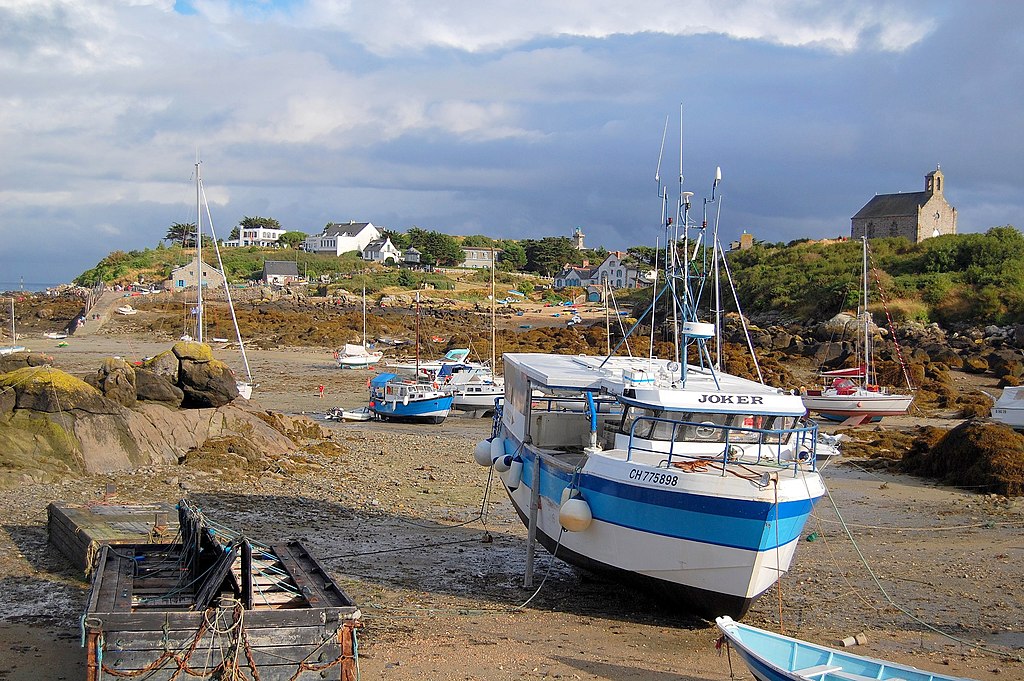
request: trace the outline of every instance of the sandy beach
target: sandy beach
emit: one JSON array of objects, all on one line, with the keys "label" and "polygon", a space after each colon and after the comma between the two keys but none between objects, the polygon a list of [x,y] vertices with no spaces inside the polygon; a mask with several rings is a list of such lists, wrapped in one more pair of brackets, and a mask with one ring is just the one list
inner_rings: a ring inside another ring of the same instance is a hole
[{"label": "sandy beach", "polygon": [[[542,552],[535,587],[524,589],[525,532],[500,486],[471,456],[475,443],[489,434],[490,419],[451,418],[440,426],[324,422],[340,450],[296,452],[288,465],[238,477],[197,466],[158,466],[112,475],[96,475],[51,485],[27,484],[2,495],[3,531],[0,535],[0,679],[81,679],[85,672],[78,622],[89,585],[46,541],[46,506],[48,502],[97,503],[110,483],[116,485],[116,503],[175,501],[186,494],[213,519],[268,542],[296,538],[308,545],[365,614],[359,644],[361,679],[487,680],[531,678],[697,681],[752,678],[737,657],[716,650],[717,629],[704,621],[668,612],[654,598],[571,568]],[[823,468],[830,494],[817,505],[790,571],[749,613],[746,622],[829,645],[855,633],[866,632],[868,642],[854,651],[940,672],[993,681],[1024,678],[1024,601],[1018,593],[1024,559],[1024,503],[873,470],[862,461],[837,460]],[[249,351],[249,360],[258,385],[253,399],[266,409],[318,418],[330,407],[364,405],[369,371],[340,371],[327,347]],[[74,373],[93,371],[106,356],[141,358],[168,348],[169,342],[106,332],[99,322],[61,348],[53,341],[32,341],[32,349],[53,355],[56,366]],[[225,347],[215,353],[234,367],[237,353]]]}]

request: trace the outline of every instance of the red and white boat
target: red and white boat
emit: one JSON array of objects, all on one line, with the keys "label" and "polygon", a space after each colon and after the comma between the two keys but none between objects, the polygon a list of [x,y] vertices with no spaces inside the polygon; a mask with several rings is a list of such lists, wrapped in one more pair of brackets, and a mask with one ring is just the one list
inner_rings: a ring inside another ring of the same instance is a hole
[{"label": "red and white boat", "polygon": [[824,382],[822,388],[802,391],[802,400],[807,409],[828,420],[841,421],[843,425],[858,425],[887,416],[893,416],[907,413],[915,397],[912,392],[892,392],[887,388],[877,384],[871,363],[872,351],[871,316],[867,309],[868,293],[868,274],[867,241],[866,236],[863,240],[863,285],[860,333],[861,361],[860,366],[819,373]]}]

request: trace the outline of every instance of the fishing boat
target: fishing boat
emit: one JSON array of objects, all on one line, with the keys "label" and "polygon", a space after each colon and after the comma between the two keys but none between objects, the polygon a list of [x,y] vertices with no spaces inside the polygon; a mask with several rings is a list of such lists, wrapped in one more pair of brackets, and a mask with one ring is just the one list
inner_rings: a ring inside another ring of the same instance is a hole
[{"label": "fishing boat", "polygon": [[46,338],[56,340],[60,340],[68,338],[68,333],[59,332],[47,332],[42,335]]},{"label": "fishing boat", "polygon": [[116,308],[116,313],[121,315],[128,316],[134,315],[138,312],[132,305],[126,304]]},{"label": "fishing boat", "polygon": [[1011,386],[1005,388],[1000,397],[995,403],[991,411],[991,420],[1006,425],[1018,430],[1024,430],[1024,386]]},{"label": "fishing boat", "polygon": [[[715,324],[699,321],[697,305],[709,302],[696,297],[707,274],[708,250],[721,250],[720,243],[689,219],[689,192],[680,198],[679,219],[666,218],[665,270],[671,275],[626,336],[634,334],[644,318],[653,329],[657,301],[665,297],[660,314],[676,327],[675,358],[617,356],[625,339],[606,356],[505,353],[504,360],[505,391],[490,439],[477,444],[474,460],[497,470],[512,503],[528,530],[525,586],[531,586],[535,546],[538,542],[557,558],[655,593],[659,599],[687,612],[710,617],[726,614],[738,617],[788,570],[812,506],[826,491],[815,464],[816,423],[804,421],[805,409],[799,397],[756,381],[723,373],[712,361],[706,341],[716,336]],[[547,398],[535,400],[533,390],[540,390]]]},{"label": "fishing boat", "polygon": [[439,390],[439,386],[433,378],[437,374],[431,374],[430,382],[422,380],[425,375],[419,364],[420,300],[417,291],[416,302],[416,363],[413,368],[415,379],[404,378],[390,372],[379,374],[368,382],[370,392],[369,411],[384,420],[419,422],[439,424],[446,419],[451,409],[453,399],[451,395]]},{"label": "fishing boat", "polygon": [[430,384],[403,378],[393,373],[380,373],[371,380],[369,386],[370,394],[369,411],[384,420],[431,423],[438,424],[443,422],[451,410],[453,397]]},{"label": "fishing boat", "polygon": [[913,401],[913,393],[892,392],[886,387],[878,385],[872,361],[872,350],[871,315],[868,309],[868,246],[866,237],[862,237],[862,282],[861,309],[859,329],[859,349],[858,366],[819,373],[824,382],[821,388],[803,391],[802,396],[806,408],[829,420],[840,421],[844,425],[858,425],[882,418],[906,413]]},{"label": "fishing boat", "polygon": [[789,637],[752,626],[736,622],[730,616],[716,618],[716,624],[722,632],[725,642],[741,656],[755,678],[761,681],[971,681],[962,677],[926,671],[910,666],[859,655]]},{"label": "fishing boat", "polygon": [[[209,226],[219,268],[223,281],[226,301],[229,309],[246,375],[246,380],[239,379],[235,381],[239,395],[245,399],[250,399],[255,385],[231,297],[231,293],[213,225],[212,218],[209,213],[208,204],[205,200],[205,194],[201,176],[201,165],[198,158],[195,164],[195,183],[197,216],[196,225],[196,257],[198,277],[197,284],[197,303],[193,310],[195,317],[196,342],[204,343],[204,307],[203,290],[205,285],[203,279],[202,240],[203,226],[203,208],[206,208]],[[186,334],[181,340],[192,339]]]},{"label": "fishing boat", "polygon": [[363,369],[368,368],[380,362],[383,356],[383,352],[370,350],[366,341],[366,292],[364,287],[362,293],[362,344],[345,344],[341,351],[335,353],[335,358],[340,369]]}]

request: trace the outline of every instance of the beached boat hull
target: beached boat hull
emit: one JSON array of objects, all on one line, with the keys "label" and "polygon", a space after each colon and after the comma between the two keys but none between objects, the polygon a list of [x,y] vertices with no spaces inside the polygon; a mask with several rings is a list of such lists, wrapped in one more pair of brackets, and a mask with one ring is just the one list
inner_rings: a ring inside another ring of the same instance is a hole
[{"label": "beached boat hull", "polygon": [[452,397],[441,392],[429,384],[418,383],[401,379],[393,373],[382,373],[370,380],[369,385],[370,391],[369,410],[383,420],[388,420],[440,424],[448,415],[452,406]]},{"label": "beached boat hull", "polygon": [[[539,462],[540,498],[536,537],[547,550],[560,559],[583,568],[608,575],[621,582],[648,590],[682,610],[710,618],[724,614],[741,618],[753,602],[788,569],[814,502],[825,492],[819,478],[787,478],[780,473],[778,523],[773,489],[766,487],[758,500],[749,499],[750,481],[730,476],[697,476],[661,468],[667,483],[637,484],[629,480],[641,467],[590,457],[578,472],[558,455],[544,454],[507,436],[504,445],[507,455],[518,453],[524,467],[517,486],[505,484],[510,498],[524,524],[528,525],[535,465]],[[562,532],[559,515],[564,490],[573,485],[589,506],[594,520],[584,532]]]},{"label": "beached boat hull", "polygon": [[730,647],[737,651],[757,680],[765,681],[970,681],[959,677],[926,671],[910,666],[854,654],[804,641],[736,622],[728,617],[720,617],[715,621]]},{"label": "beached boat hull", "polygon": [[1024,430],[1024,386],[1005,387],[1002,394],[991,410],[991,416],[992,420],[1018,430]]},{"label": "beached boat hull", "polygon": [[913,395],[889,394],[858,389],[854,393],[847,395],[832,394],[829,390],[816,395],[811,393],[802,396],[803,403],[808,410],[836,420],[845,420],[851,417],[859,417],[870,418],[900,415],[906,413],[913,400]]},{"label": "beached boat hull", "polygon": [[370,368],[380,363],[382,357],[382,353],[363,357],[347,357],[339,356],[337,361],[340,369],[365,369]]},{"label": "beached boat hull", "polygon": [[450,412],[452,401],[451,395],[446,397],[423,400],[409,401],[406,405],[401,402],[371,401],[369,405],[370,411],[385,420],[440,424],[445,420]]}]

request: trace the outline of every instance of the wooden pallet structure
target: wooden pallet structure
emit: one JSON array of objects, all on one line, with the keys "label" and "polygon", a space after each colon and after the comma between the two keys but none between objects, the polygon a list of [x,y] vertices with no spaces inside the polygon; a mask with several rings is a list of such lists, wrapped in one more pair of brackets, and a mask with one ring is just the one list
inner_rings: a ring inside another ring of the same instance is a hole
[{"label": "wooden pallet structure", "polygon": [[360,611],[311,554],[298,542],[265,547],[239,534],[212,525],[195,506],[183,499],[178,506],[180,541],[169,544],[102,545],[83,624],[87,654],[87,680],[142,678],[153,681],[202,678],[259,681],[330,679],[357,680],[357,629],[360,625]]},{"label": "wooden pallet structure", "polygon": [[173,505],[162,502],[150,504],[121,504],[104,501],[98,503],[83,505],[75,505],[58,502],[51,502],[47,508],[48,519],[47,526],[49,543],[89,577],[92,573],[103,544],[121,545],[147,543],[168,543],[174,540],[178,531],[177,513]]}]

